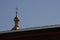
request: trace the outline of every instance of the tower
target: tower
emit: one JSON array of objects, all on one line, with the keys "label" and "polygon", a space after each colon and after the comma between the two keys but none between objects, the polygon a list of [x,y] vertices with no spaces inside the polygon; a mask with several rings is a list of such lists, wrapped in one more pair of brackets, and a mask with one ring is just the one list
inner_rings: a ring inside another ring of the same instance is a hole
[{"label": "tower", "polygon": [[17,15],[18,11],[17,13],[18,8],[16,8],[16,15],[14,19],[14,23],[15,23],[13,28],[11,29],[14,30],[19,30],[21,28],[17,25],[19,24],[19,20]]}]

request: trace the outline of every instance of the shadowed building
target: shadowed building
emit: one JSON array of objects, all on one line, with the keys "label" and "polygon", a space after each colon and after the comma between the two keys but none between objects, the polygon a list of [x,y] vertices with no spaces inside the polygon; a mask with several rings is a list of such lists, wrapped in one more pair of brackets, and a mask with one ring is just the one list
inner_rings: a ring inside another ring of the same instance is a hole
[{"label": "shadowed building", "polygon": [[[60,25],[50,25],[46,26],[39,27],[27,28],[18,30],[6,31],[4,31],[0,32],[0,40],[60,40]],[[45,27],[46,27],[46,28],[45,29]]]}]

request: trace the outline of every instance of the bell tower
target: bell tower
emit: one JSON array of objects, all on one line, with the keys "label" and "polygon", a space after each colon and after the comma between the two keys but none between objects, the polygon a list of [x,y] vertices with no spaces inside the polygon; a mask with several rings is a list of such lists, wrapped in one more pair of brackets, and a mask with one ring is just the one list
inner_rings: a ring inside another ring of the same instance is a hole
[{"label": "bell tower", "polygon": [[13,26],[12,30],[20,30],[20,27],[18,25],[20,20],[19,19],[17,15],[18,13],[18,8],[16,8],[16,15],[14,19],[14,28]]}]

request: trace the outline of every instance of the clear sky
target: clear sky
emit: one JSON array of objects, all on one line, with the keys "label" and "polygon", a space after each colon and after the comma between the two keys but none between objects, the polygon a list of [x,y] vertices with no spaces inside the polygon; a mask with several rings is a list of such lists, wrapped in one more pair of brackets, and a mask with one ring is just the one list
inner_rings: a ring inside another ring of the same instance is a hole
[{"label": "clear sky", "polygon": [[14,21],[13,20],[15,16],[16,10],[16,5],[18,8],[18,14],[20,21],[19,23],[21,24],[19,24],[21,28],[35,27],[40,26],[47,25],[60,24],[60,0],[0,0],[0,31],[3,31],[12,29],[14,26]]}]

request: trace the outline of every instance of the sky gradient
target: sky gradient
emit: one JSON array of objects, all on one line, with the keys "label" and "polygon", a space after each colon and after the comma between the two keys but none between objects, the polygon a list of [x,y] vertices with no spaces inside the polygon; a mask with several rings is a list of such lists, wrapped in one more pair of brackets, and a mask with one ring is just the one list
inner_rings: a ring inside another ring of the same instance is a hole
[{"label": "sky gradient", "polygon": [[21,28],[35,27],[39,26],[48,25],[60,24],[60,0],[0,0],[0,31],[11,30],[14,26],[14,21],[13,20],[16,14],[16,5],[18,8],[18,15],[20,20],[19,25]]}]

